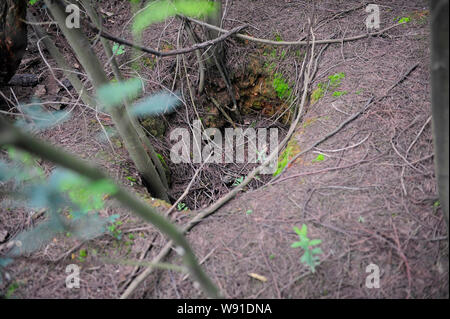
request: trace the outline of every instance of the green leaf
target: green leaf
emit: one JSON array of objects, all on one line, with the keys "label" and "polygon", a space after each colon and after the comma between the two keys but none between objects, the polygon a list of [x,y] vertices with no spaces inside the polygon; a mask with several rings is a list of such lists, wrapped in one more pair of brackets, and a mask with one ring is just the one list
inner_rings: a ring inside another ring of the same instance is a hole
[{"label": "green leaf", "polygon": [[117,214],[113,214],[115,215],[111,215],[108,219],[108,222],[112,223],[116,222],[114,221],[120,217],[121,216]]},{"label": "green leaf", "polygon": [[125,53],[125,49],[124,45],[119,45],[118,43],[114,43],[113,48],[112,46],[112,51],[114,55],[119,56],[117,55],[121,55]]},{"label": "green leaf", "polygon": [[313,162],[317,162],[324,161],[324,159],[325,159],[323,154],[319,154],[316,158],[311,161]]},{"label": "green leaf", "polygon": [[172,93],[160,92],[147,97],[142,101],[132,106],[131,113],[132,115],[141,117],[146,116],[152,116],[171,112],[180,104],[180,100],[178,96]]},{"label": "green leaf", "polygon": [[281,173],[286,166],[288,164],[291,151],[291,148],[289,147],[283,152],[282,157],[282,158],[279,162],[278,160],[278,165],[277,169],[273,174],[274,178],[275,177]]},{"label": "green leaf", "polygon": [[165,1],[152,2],[143,10],[137,14],[134,20],[132,29],[134,34],[136,35],[140,33],[151,24],[164,21],[167,18],[179,14],[186,15],[184,16],[198,17],[211,14],[217,11],[217,3],[206,0],[181,0],[169,1],[165,0]]},{"label": "green leaf", "polygon": [[116,83],[111,83],[104,85],[97,90],[97,96],[101,104],[107,108],[116,106],[122,104],[124,99],[132,99],[138,96],[142,88],[142,83],[140,79],[132,79]]},{"label": "green leaf", "polygon": [[301,242],[297,241],[299,242],[295,242],[291,244],[291,247],[294,248],[302,247],[303,246]]},{"label": "green leaf", "polygon": [[237,178],[236,178],[232,186],[237,186],[239,185],[243,182],[244,178],[245,177],[241,176]]},{"label": "green leaf", "polygon": [[309,246],[314,246],[320,244],[322,241],[319,239],[314,239],[309,242]]},{"label": "green leaf", "polygon": [[181,202],[180,201],[177,205],[177,209],[180,211],[186,211],[188,208],[185,203]]},{"label": "green leaf", "polygon": [[299,233],[300,237],[307,238],[307,226],[304,224],[303,224],[301,229]]},{"label": "green leaf", "polygon": [[323,254],[322,250],[320,249],[322,248],[318,248],[318,247],[313,249],[312,248],[311,253],[315,255],[316,254]]},{"label": "green leaf", "polygon": [[49,111],[43,108],[38,99],[32,99],[32,104],[27,106],[23,105],[19,105],[19,108],[22,113],[26,115],[25,117],[16,121],[14,125],[29,132],[37,131],[41,131],[48,128],[53,127],[66,121],[70,119],[70,115],[68,111]]},{"label": "green leaf", "polygon": [[60,223],[59,219],[50,217],[50,219],[43,222],[30,230],[23,231],[14,238],[14,240],[19,242],[19,245],[15,245],[11,251],[8,254],[9,257],[15,257],[19,256],[23,254],[28,254],[40,248],[46,244],[51,241],[52,238],[61,233],[64,229],[63,225]]},{"label": "green leaf", "polygon": [[117,192],[118,188],[109,180],[99,180],[93,182],[77,174],[70,171],[62,171],[58,177],[58,181],[57,185],[61,191],[66,192],[69,196],[70,200],[79,207],[82,213],[86,213],[89,211],[102,209],[104,205],[103,197],[106,195],[112,195]]},{"label": "green leaf", "polygon": [[349,92],[345,91],[336,91],[334,92],[333,92],[332,96],[335,97],[341,97],[341,96],[346,94]]},{"label": "green leaf", "polygon": [[87,215],[81,219],[74,221],[70,222],[70,229],[74,236],[83,240],[89,240],[97,237],[105,233],[107,229],[107,225],[109,222],[108,218],[104,218],[100,217],[96,212],[95,214],[91,214]]},{"label": "green leaf", "polygon": [[281,35],[278,33],[276,33],[275,36],[275,41],[279,42],[282,41]]},{"label": "green leaf", "polygon": [[10,164],[2,161],[0,161],[0,180],[1,182],[5,182],[11,179],[16,176],[19,172],[17,169]]},{"label": "green leaf", "polygon": [[282,99],[286,98],[291,94],[291,90],[288,84],[284,78],[283,77],[281,73],[275,73],[272,85],[276,92],[279,98]]}]

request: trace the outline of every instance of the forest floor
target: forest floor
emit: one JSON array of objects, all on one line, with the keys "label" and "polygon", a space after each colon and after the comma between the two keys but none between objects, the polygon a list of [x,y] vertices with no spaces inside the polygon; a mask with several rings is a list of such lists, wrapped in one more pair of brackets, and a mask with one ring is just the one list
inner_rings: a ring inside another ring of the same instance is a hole
[{"label": "forest floor", "polygon": [[[256,181],[191,230],[187,237],[204,269],[226,298],[448,298],[448,241],[445,222],[439,205],[433,162],[429,60],[430,52],[429,12],[426,1],[378,1],[382,29],[407,17],[409,21],[379,36],[328,45],[321,55],[310,93],[329,81],[329,76],[343,74],[338,87],[324,91],[320,99],[310,99],[290,144],[294,150],[290,156],[307,149],[365,106],[371,96],[375,101],[368,109],[334,135],[301,156],[277,179],[271,182],[269,178]],[[94,251],[114,259],[139,259],[151,261],[167,242],[167,238],[118,206],[108,202],[108,207],[100,211],[103,216],[119,213],[121,236],[104,235],[88,242],[78,242],[70,238],[57,238],[31,256],[21,258],[7,268],[11,280],[1,286],[0,293],[19,298],[119,298],[143,268],[114,264],[100,264],[89,252]],[[48,141],[99,165],[115,179],[163,212],[171,205],[149,197],[120,141],[114,140],[112,146],[95,138],[101,131],[100,121],[107,126],[112,125],[110,119],[76,103],[59,85],[40,56],[36,37],[30,32],[29,48],[19,73],[34,73],[42,79],[38,87],[0,88],[11,101],[27,101],[35,95],[44,101],[68,102],[72,119],[40,134]],[[308,1],[243,1],[224,1],[225,15],[223,27],[229,30],[246,22],[250,26],[246,31],[254,37],[295,41],[306,35],[308,17],[315,15],[314,32],[316,39],[345,38],[366,33],[365,18],[367,14],[361,1],[315,1],[315,11]],[[126,62],[133,57],[129,51],[118,58],[126,77],[138,76],[146,80],[148,92],[173,84],[185,95],[186,109],[163,119],[167,126],[162,138],[151,138],[157,150],[168,159],[170,146],[169,133],[174,127],[186,125],[194,117],[184,80],[173,79],[177,57],[145,60],[148,68],[136,71]],[[234,187],[221,182],[220,170],[235,177],[246,176],[251,167],[220,166],[213,164],[204,167],[184,203],[191,209],[177,211],[171,215],[173,221],[182,225]],[[227,40],[227,65],[233,74],[242,71],[253,56],[274,58],[276,71],[283,74],[289,84],[294,82],[298,65],[298,48],[268,48],[252,43]],[[134,298],[201,298],[206,297],[184,273],[166,270],[151,273],[130,295]],[[130,33],[124,32],[131,17],[128,1],[103,1],[99,5],[105,16],[105,29],[117,36],[126,37]],[[145,46],[169,50],[175,46],[180,22],[174,18],[150,28],[142,40]],[[290,245],[299,239],[292,228],[307,225],[309,238],[321,240],[320,264],[314,273],[300,261],[302,251]],[[0,206],[0,231],[6,231],[11,237],[34,224],[27,210],[10,211]],[[169,164],[172,171],[172,197],[179,198],[199,166]],[[65,285],[65,266],[73,262],[82,266],[81,289],[67,289]],[[367,268],[372,263],[380,269],[380,288],[366,287]],[[286,126],[254,112],[245,119],[262,127],[268,123],[286,132]],[[57,44],[73,66],[77,63],[61,35],[49,28],[49,33],[57,37]],[[197,76],[195,54],[191,53],[186,60],[194,84]],[[181,264],[176,254],[170,254],[166,261]],[[54,167],[42,161],[42,166],[48,174]],[[43,55],[54,69],[55,64],[44,50]],[[80,258],[80,250],[87,251],[87,256]],[[57,79],[63,77],[56,69]]]}]

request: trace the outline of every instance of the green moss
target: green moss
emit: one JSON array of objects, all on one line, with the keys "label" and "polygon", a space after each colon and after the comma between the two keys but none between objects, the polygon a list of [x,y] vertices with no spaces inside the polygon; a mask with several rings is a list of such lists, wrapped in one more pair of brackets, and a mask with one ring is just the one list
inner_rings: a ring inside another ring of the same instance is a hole
[{"label": "green moss", "polygon": [[289,97],[291,93],[291,90],[288,84],[284,78],[281,73],[275,73],[272,85],[276,92],[278,97],[282,99]]},{"label": "green moss", "polygon": [[142,57],[142,62],[144,66],[150,69],[153,69],[156,64],[156,59],[151,57]]},{"label": "green moss", "polygon": [[300,152],[300,148],[295,138],[293,137],[288,143],[286,149],[282,152],[280,156],[279,156],[277,169],[273,175],[275,177],[281,173],[281,172],[286,166],[290,159]]},{"label": "green moss", "polygon": [[280,42],[282,41],[282,39],[281,35],[277,32],[274,34],[275,40],[275,41]]},{"label": "green moss", "polygon": [[155,117],[150,117],[143,119],[141,122],[142,126],[152,135],[156,137],[161,137],[165,134],[166,128],[164,121],[159,118]]},{"label": "green moss", "polygon": [[340,97],[348,93],[347,91],[336,91],[334,92],[333,92],[332,96],[335,97]]},{"label": "green moss", "polygon": [[319,87],[314,90],[311,95],[311,103],[314,103],[324,96],[324,92],[323,88],[319,86]]},{"label": "green moss", "polygon": [[[341,72],[328,76],[328,82],[320,82],[315,90],[312,92],[311,97],[311,103],[314,103],[324,96],[326,91],[330,89],[334,90],[335,89],[339,87],[341,85],[342,81],[345,77],[345,73],[344,72]],[[347,94],[347,91],[334,91],[332,95],[335,97],[339,97],[345,94]]]}]

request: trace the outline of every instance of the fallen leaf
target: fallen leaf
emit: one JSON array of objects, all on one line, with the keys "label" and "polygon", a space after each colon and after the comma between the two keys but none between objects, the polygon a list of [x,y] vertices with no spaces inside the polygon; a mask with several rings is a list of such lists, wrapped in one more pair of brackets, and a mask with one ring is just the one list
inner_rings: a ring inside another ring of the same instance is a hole
[{"label": "fallen leaf", "polygon": [[40,98],[44,96],[47,92],[45,85],[37,85],[34,93],[34,96]]},{"label": "fallen leaf", "polygon": [[263,282],[267,282],[267,278],[264,276],[254,273],[249,273],[248,275],[253,278]]},{"label": "fallen leaf", "polygon": [[114,14],[112,13],[107,11],[101,8],[100,11],[101,13],[106,15],[106,16],[110,17]]}]

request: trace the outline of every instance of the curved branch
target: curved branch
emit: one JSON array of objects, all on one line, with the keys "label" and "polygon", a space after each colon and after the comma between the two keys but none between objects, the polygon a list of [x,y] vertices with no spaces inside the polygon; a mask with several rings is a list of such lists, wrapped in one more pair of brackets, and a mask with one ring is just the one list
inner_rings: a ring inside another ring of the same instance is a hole
[{"label": "curved branch", "polygon": [[[407,22],[403,22],[388,27],[376,32],[363,34],[356,36],[340,39],[330,39],[316,40],[314,44],[324,44],[339,43],[357,40],[372,36],[376,36],[381,34],[391,29],[406,23]],[[311,42],[305,41],[276,41],[254,37],[238,33],[234,36],[241,39],[261,43],[280,46],[287,45],[297,45],[302,46],[311,44]],[[188,17],[182,17],[188,20],[211,29],[224,33],[229,32],[229,31],[196,19]]]},{"label": "curved branch", "polygon": [[166,52],[162,52],[149,48],[142,46],[118,37],[114,36],[109,33],[99,29],[93,24],[88,25],[95,31],[99,33],[101,37],[105,38],[110,40],[136,49],[160,57],[164,57],[171,56],[188,53],[214,45],[226,39],[232,35],[240,31],[249,25],[243,25],[235,28],[229,31],[224,31],[226,33],[215,39],[206,41],[201,43],[195,44],[191,47],[168,51]]},{"label": "curved branch", "polygon": [[[211,297],[216,298],[220,296],[216,287],[207,275],[203,271],[197,261],[192,249],[180,230],[157,212],[155,209],[145,204],[116,184],[118,191],[112,196],[116,199],[123,205],[170,237],[173,242],[182,248],[181,255],[183,259],[194,279],[198,281],[202,286],[205,292]],[[94,181],[106,179],[110,180],[109,177],[96,167],[92,166],[68,153],[26,133],[24,133],[4,119],[0,117],[0,145],[9,144],[61,166],[71,170]]]}]

